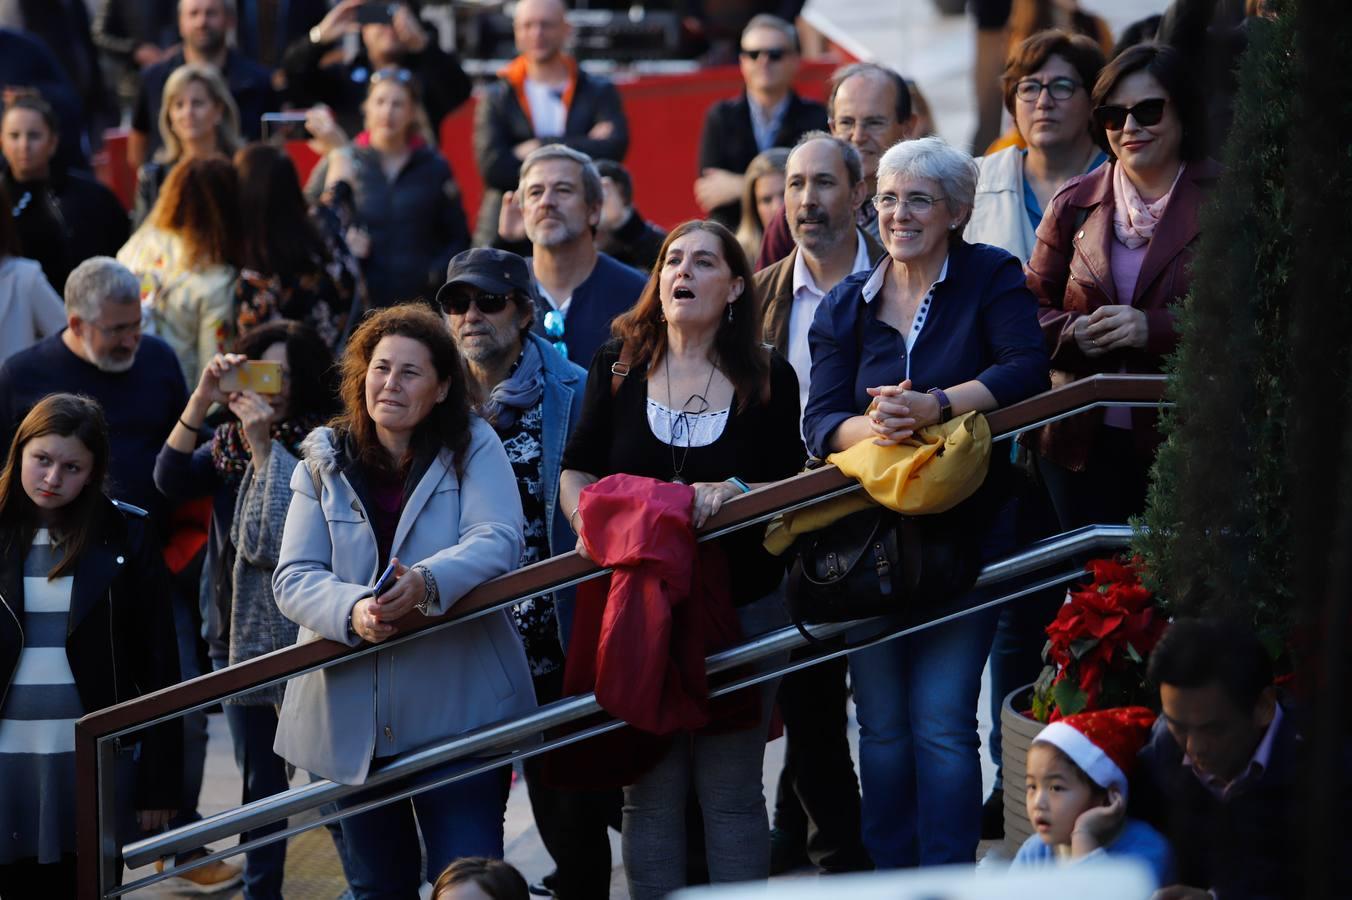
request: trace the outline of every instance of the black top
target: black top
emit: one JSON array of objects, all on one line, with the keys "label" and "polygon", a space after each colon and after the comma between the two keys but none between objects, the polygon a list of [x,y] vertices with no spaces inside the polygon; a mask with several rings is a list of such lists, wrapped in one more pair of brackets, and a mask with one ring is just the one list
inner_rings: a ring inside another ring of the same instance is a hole
[{"label": "black top", "polygon": [[[580,419],[565,450],[562,467],[599,476],[622,473],[670,481],[674,474],[672,447],[656,438],[647,423],[647,367],[635,366],[612,397],[611,365],[619,359],[620,342],[612,339],[596,353],[589,372]],[[771,350],[770,393],[767,403],[754,401],[741,411],[735,396],[724,431],[712,444],[682,449],[681,479],[689,483],[722,481],[734,475],[749,483],[781,480],[799,473],[807,456],[799,432],[798,381],[790,363]],[[783,562],[762,549],[763,529],[751,526],[719,540],[730,560],[737,560],[730,577],[734,605],[744,605],[773,590],[783,575]]]},{"label": "black top", "polygon": [[[718,101],[707,111],[701,137],[698,166],[700,172],[707,168],[720,168],[739,174],[744,173],[751,162],[761,151],[757,144],[747,95],[743,93],[739,97]],[[788,106],[772,146],[788,148],[794,146],[804,133],[815,130],[828,130],[826,107],[816,101],[804,99],[791,91]],[[722,205],[709,213],[709,217],[732,229],[736,228],[741,214],[740,201]]]}]

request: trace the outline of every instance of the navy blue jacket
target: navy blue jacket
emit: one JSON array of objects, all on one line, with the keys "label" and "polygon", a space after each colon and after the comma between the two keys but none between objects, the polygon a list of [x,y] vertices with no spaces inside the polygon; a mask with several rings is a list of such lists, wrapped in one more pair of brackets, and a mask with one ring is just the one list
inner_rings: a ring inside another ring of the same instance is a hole
[{"label": "navy blue jacket", "polygon": [[[574,290],[565,319],[562,341],[566,342],[568,359],[587,369],[598,348],[611,338],[611,320],[629,309],[638,299],[648,280],[644,274],[619,262],[604,253],[598,253],[597,262],[587,279]],[[535,332],[554,342],[559,338],[547,336],[543,326],[545,316],[553,308],[537,292]]]},{"label": "navy blue jacket", "polygon": [[[909,371],[915,391],[950,387],[974,379],[987,386],[1001,408],[1049,389],[1049,359],[1040,331],[1036,299],[1027,288],[1022,267],[1017,259],[1000,248],[958,241],[951,246],[946,278],[936,286],[929,316],[914,346]],[[861,296],[872,270],[849,275],[822,300],[809,333],[812,361],[811,388],[802,426],[811,453],[825,459],[831,435],[844,420],[863,413],[870,402],[866,388],[899,383],[907,376],[907,355],[904,336],[876,318]],[[890,265],[892,260],[884,258],[879,265]]]}]

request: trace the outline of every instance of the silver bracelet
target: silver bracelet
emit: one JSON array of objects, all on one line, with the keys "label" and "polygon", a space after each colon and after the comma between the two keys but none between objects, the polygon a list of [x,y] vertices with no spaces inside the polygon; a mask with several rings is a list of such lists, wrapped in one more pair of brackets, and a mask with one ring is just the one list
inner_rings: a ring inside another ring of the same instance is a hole
[{"label": "silver bracelet", "polygon": [[416,605],[417,610],[425,616],[430,616],[429,608],[437,603],[439,596],[439,587],[429,568],[423,565],[414,565],[413,570],[419,572],[423,579],[425,594],[424,599]]}]

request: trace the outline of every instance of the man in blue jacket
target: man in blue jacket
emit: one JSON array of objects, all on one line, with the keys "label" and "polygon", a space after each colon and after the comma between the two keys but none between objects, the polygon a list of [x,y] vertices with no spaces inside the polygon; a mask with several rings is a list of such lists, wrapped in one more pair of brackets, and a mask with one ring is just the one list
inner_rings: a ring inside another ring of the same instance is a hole
[{"label": "man in blue jacket", "polygon": [[[495,428],[506,449],[516,477],[525,520],[523,566],[572,550],[576,539],[557,501],[563,449],[580,413],[586,373],[532,331],[536,313],[532,279],[524,258],[492,247],[462,251],[449,263],[446,282],[435,296],[463,358],[478,401],[476,411]],[[536,758],[526,761],[527,784],[538,829],[558,868],[549,885],[560,898],[608,896],[611,870],[607,822],[618,809],[617,792],[554,789],[542,784]],[[571,598],[546,595],[519,602],[511,611],[526,650],[538,701],[543,705],[562,697],[565,647],[571,623]]]}]

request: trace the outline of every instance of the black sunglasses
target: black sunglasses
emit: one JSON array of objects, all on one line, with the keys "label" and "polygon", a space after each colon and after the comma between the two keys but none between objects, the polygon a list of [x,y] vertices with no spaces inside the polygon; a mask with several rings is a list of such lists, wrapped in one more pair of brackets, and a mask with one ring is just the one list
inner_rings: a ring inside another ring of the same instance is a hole
[{"label": "black sunglasses", "polygon": [[476,306],[481,313],[489,315],[501,312],[512,299],[511,294],[497,294],[481,293],[476,296],[472,296],[467,292],[459,292],[446,297],[441,304],[444,312],[455,315],[463,315],[467,313],[471,302]]},{"label": "black sunglasses", "polygon": [[1142,101],[1131,107],[1111,106],[1103,105],[1094,109],[1093,115],[1096,122],[1107,131],[1120,131],[1124,126],[1128,116],[1133,117],[1140,126],[1149,127],[1158,124],[1162,119],[1167,102],[1165,98],[1155,98]]},{"label": "black sunglasses", "polygon": [[740,55],[750,60],[754,61],[758,60],[764,54],[770,62],[779,62],[790,52],[785,48],[750,49],[744,48],[740,50]]}]

